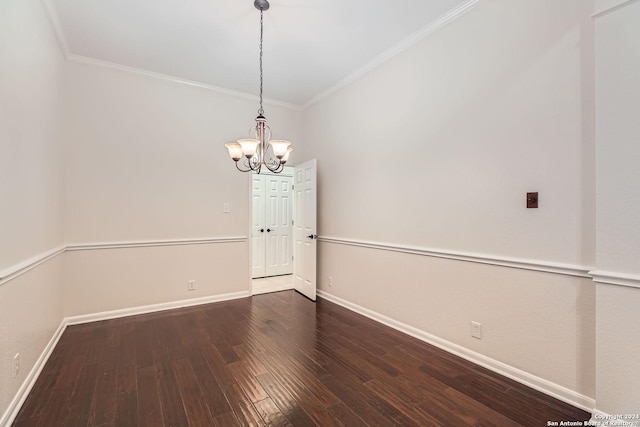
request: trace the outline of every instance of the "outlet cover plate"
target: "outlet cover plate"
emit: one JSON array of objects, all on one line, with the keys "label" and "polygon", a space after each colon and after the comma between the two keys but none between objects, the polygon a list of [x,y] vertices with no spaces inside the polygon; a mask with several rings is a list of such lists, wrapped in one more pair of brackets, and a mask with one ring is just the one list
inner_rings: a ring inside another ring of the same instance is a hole
[{"label": "outlet cover plate", "polygon": [[471,333],[472,337],[479,339],[482,339],[482,324],[477,322],[472,321],[471,324]]}]

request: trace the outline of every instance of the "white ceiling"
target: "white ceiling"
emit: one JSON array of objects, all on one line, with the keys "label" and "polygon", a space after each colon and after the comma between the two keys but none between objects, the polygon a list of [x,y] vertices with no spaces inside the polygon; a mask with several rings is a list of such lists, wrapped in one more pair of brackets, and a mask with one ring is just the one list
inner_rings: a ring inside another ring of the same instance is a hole
[{"label": "white ceiling", "polygon": [[[57,19],[56,27],[68,56],[88,58],[253,95],[258,93],[258,76],[259,12],[253,5],[253,0],[48,0],[47,4]],[[431,26],[450,11],[468,2],[463,0],[270,0],[271,7],[264,15],[264,97],[299,106],[303,105],[378,59],[395,46]]]}]

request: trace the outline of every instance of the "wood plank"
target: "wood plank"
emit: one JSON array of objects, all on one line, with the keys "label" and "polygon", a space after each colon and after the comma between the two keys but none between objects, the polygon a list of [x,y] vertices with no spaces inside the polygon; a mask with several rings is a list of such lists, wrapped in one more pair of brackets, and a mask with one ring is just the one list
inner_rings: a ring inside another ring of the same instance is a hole
[{"label": "wood plank", "polygon": [[184,408],[182,397],[179,392],[179,388],[170,364],[167,362],[157,366],[156,376],[158,384],[159,398],[161,406],[162,414],[165,426],[180,427],[188,427],[189,425],[187,417]]},{"label": "wood plank", "polygon": [[190,357],[193,370],[210,412],[215,418],[219,415],[232,412],[232,409],[228,402],[225,394],[217,379],[205,361],[200,354],[195,354]]},{"label": "wood plank", "polygon": [[493,426],[508,427],[545,425],[548,420],[581,421],[589,419],[589,414],[474,364],[324,300],[313,303],[292,290],[237,300],[72,326],[65,331],[15,420],[14,426],[88,425],[93,427],[150,426],[156,427],[206,425],[216,426],[313,425],[360,426]]},{"label": "wood plank", "polygon": [[296,403],[296,399],[269,373],[257,377],[258,380],[273,401],[287,417],[290,422],[295,425],[306,426],[313,426],[315,424],[306,412]]},{"label": "wood plank", "polygon": [[254,403],[261,401],[268,398],[267,394],[250,370],[242,361],[230,364],[229,367],[238,384],[247,396],[250,401]]},{"label": "wood plank", "polygon": [[136,392],[127,392],[119,394],[116,398],[116,411],[114,425],[121,427],[136,427],[139,425],[138,420],[138,410],[137,406],[138,402],[138,397]]},{"label": "wood plank", "polygon": [[237,418],[233,412],[227,412],[229,413],[220,414],[214,418],[214,427],[242,427]]},{"label": "wood plank", "polygon": [[265,398],[265,399],[254,404],[259,414],[265,422],[266,426],[293,426],[287,419],[280,410],[270,398]]},{"label": "wood plank", "polygon": [[180,393],[189,424],[192,426],[205,426],[214,424],[214,418],[210,412],[203,395],[189,360],[185,359],[180,359],[172,363],[173,370],[176,378],[176,382]]},{"label": "wood plank", "polygon": [[138,412],[139,427],[161,427],[164,425],[158,387],[158,376],[155,364],[141,368],[137,370],[138,402],[137,408]]},{"label": "wood plank", "polygon": [[114,421],[115,415],[116,402],[115,398],[116,394],[116,371],[113,363],[100,365],[100,369],[98,374],[98,378],[94,393],[94,397],[91,408],[89,423],[92,425],[99,425]]}]

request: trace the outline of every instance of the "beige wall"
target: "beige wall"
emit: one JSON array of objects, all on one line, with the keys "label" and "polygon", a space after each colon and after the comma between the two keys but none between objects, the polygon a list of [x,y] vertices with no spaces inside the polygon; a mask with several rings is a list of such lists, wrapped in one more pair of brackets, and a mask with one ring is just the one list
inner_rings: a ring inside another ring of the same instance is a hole
[{"label": "beige wall", "polygon": [[[257,102],[200,88],[96,66],[70,63],[66,67],[66,100],[64,130],[66,138],[65,161],[67,195],[66,204],[66,240],[70,243],[170,239],[247,235],[249,228],[249,176],[237,172],[224,147],[224,143],[247,136],[257,114]],[[276,136],[300,140],[299,113],[285,108],[265,104],[265,113]],[[223,202],[231,203],[231,213],[223,214]]]},{"label": "beige wall", "polygon": [[[461,252],[487,260],[515,259],[535,268],[528,270],[320,241],[318,281],[320,290],[535,377],[587,405],[595,399],[598,410],[610,413],[637,412],[638,385],[629,379],[640,373],[637,355],[640,350],[639,289],[592,282],[585,276],[591,268],[628,278],[624,282],[639,284],[637,254],[640,249],[638,190],[638,105],[638,2],[596,17],[595,85],[592,4],[581,1],[484,1],[449,25],[302,112],[266,105],[267,116],[276,134],[296,142],[292,163],[317,157],[319,170],[319,235],[344,240],[366,241],[441,253]],[[252,123],[256,102],[216,92],[98,66],[64,62],[38,0],[0,0],[0,41],[0,72],[0,278],[44,251],[68,244],[74,248],[10,281],[0,279],[0,415],[6,409],[64,317],[248,291],[249,265],[249,186],[248,176],[236,172],[222,144],[241,136]],[[526,191],[540,191],[540,209],[523,209]],[[470,338],[470,320],[483,323],[483,340]],[[13,380],[13,355],[21,353],[21,374]],[[561,275],[533,270],[560,263]],[[620,0],[596,0],[596,10],[617,5]],[[196,280],[197,291],[186,291],[187,280]],[[229,244],[214,242],[226,237],[240,237]],[[231,214],[222,213],[223,202],[231,203]],[[594,110],[598,110],[596,155]]]},{"label": "beige wall", "polygon": [[[249,175],[238,173],[226,153],[223,143],[245,136],[254,121],[258,101],[103,67],[65,62],[39,0],[1,0],[0,7],[0,197],[4,205],[0,212],[0,316],[2,344],[0,351],[0,416],[8,416],[12,399],[20,397],[19,388],[30,381],[27,376],[64,317],[249,292]],[[265,103],[265,111],[276,136],[300,141],[299,112]],[[47,251],[67,246],[72,249],[12,279],[1,280]],[[13,379],[13,355],[21,353],[20,375]],[[187,291],[187,281],[196,280],[196,291]],[[231,213],[223,213],[224,202],[230,203]]]},{"label": "beige wall", "polygon": [[63,60],[40,4],[36,1],[4,0],[0,5],[0,104],[0,198],[2,205],[0,212],[0,272],[10,267],[60,244],[63,236],[62,219],[63,186],[61,160],[62,151],[58,131],[60,120],[60,104]]},{"label": "beige wall", "polygon": [[[254,121],[257,102],[204,89],[92,65],[69,63],[66,69],[65,132],[66,242],[73,245],[137,242],[247,237],[249,233],[249,175],[237,172],[224,147],[224,143],[245,136]],[[66,315],[76,315],[249,290],[249,247],[246,243],[220,243],[138,248],[116,248],[67,254],[65,282],[66,286]],[[300,139],[299,112],[267,104],[264,109],[275,134],[296,140]],[[188,280],[196,280],[199,288],[194,292],[187,292]],[[230,203],[231,213],[223,213],[224,202]]]},{"label": "beige wall", "polygon": [[[640,4],[627,2],[622,6],[596,18],[597,163],[598,215],[597,230],[597,268],[603,276],[597,286],[597,401],[598,409],[611,414],[640,413],[640,357],[640,217],[640,147],[638,143],[640,133]],[[597,0],[596,5],[597,12],[624,2],[611,0]],[[623,281],[636,287],[622,287],[607,283],[621,280],[607,275],[627,277]]]},{"label": "beige wall", "polygon": [[[470,12],[303,112],[308,141],[302,148],[304,159],[317,158],[319,174],[319,235],[327,237],[445,253],[459,252],[490,259],[516,258],[536,266],[548,263],[570,264],[586,272],[593,265],[595,229],[593,115],[593,40],[590,4],[579,1],[481,1]],[[487,265],[320,241],[319,289],[516,369],[535,376],[554,387],[570,389],[573,401],[589,406],[595,398],[595,285],[587,278]],[[525,194],[530,191],[540,192],[540,209],[525,209]],[[470,337],[470,321],[482,322],[484,337],[479,341]]]},{"label": "beige wall", "polygon": [[[319,278],[322,290],[442,339],[573,391],[586,398],[594,396],[594,366],[595,286],[590,279],[467,262],[330,243],[320,243]],[[482,326],[482,341],[471,337],[471,321],[481,322]],[[332,276],[332,287],[327,284],[327,276]],[[589,399],[582,398],[579,402],[585,404]]]},{"label": "beige wall", "polygon": [[[343,237],[587,265],[593,261],[593,170],[583,171],[584,158],[593,158],[593,147],[582,145],[583,122],[581,89],[583,49],[588,54],[593,45],[582,45],[583,1],[517,1],[510,2],[482,1],[473,10],[335,94],[310,107],[304,114],[307,143],[300,145],[306,158],[317,157],[321,189],[319,221],[322,235]],[[540,210],[524,210],[525,194],[530,191],[540,192]]]},{"label": "beige wall", "polygon": [[[63,243],[62,213],[63,209],[63,185],[61,161],[62,147],[58,137],[59,113],[59,100],[62,83],[63,60],[39,2],[31,0],[2,0],[0,4],[0,281],[0,425],[4,413],[62,320],[62,307],[61,288],[62,266],[60,257],[11,281],[2,279],[33,257],[59,246]],[[18,376],[14,378],[14,355],[20,353],[20,368]]]},{"label": "beige wall", "polygon": [[[243,292],[249,293],[248,241],[232,243],[215,243],[70,251],[65,254],[64,314],[68,317],[165,303],[184,300]],[[190,292],[187,285],[189,280],[194,280],[196,289]]]}]

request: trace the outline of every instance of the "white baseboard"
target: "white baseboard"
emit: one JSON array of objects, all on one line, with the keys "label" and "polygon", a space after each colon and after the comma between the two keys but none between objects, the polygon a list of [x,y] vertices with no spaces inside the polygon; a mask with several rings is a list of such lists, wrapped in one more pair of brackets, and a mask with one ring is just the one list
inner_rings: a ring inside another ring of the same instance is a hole
[{"label": "white baseboard", "polygon": [[12,424],[19,412],[22,406],[36,382],[41,372],[56,346],[66,327],[66,323],[64,319],[63,320],[51,338],[38,359],[29,373],[5,412],[0,419],[0,427],[8,427]]},{"label": "white baseboard", "polygon": [[68,317],[64,318],[33,367],[5,412],[0,419],[0,427],[9,427],[15,419],[49,358],[63,333],[68,326],[118,318],[173,309],[200,305],[243,298],[252,296],[249,291],[242,291],[187,300],[183,300],[137,307],[109,311],[91,314]]},{"label": "white baseboard", "polygon": [[392,328],[421,340],[460,357],[541,392],[589,412],[593,412],[595,407],[595,399],[588,397],[569,389],[511,366],[468,349],[391,318],[320,290],[317,290],[318,296],[323,298]]},{"label": "white baseboard", "polygon": [[185,300],[181,300],[143,306],[115,310],[76,316],[67,317],[65,320],[69,326],[130,316],[150,313],[180,308],[200,305],[243,298],[251,296],[249,290],[240,292],[217,295]]}]

